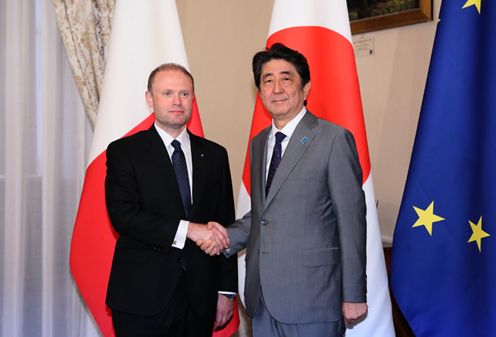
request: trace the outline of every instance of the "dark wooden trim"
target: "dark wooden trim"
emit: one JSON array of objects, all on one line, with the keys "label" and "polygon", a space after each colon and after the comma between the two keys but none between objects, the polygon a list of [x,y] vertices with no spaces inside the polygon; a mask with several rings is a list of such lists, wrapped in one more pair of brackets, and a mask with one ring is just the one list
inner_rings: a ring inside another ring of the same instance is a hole
[{"label": "dark wooden trim", "polygon": [[425,22],[432,20],[432,0],[419,0],[419,8],[404,11],[396,13],[361,19],[351,21],[351,28],[352,34],[355,34],[384,29],[412,24],[416,23]]}]

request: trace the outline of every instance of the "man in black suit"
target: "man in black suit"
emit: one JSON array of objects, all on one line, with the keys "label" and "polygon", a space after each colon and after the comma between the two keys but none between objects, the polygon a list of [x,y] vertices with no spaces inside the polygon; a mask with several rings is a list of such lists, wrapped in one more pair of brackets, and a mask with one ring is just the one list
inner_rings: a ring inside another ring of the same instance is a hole
[{"label": "man in black suit", "polygon": [[191,117],[194,94],[194,83],[192,75],[182,66],[175,64],[164,64],[153,70],[149,77],[146,99],[156,118],[154,125],[149,129],[111,143],[107,150],[106,202],[110,219],[119,236],[116,244],[107,294],[107,304],[112,310],[113,324],[117,336],[204,337],[211,336],[214,327],[225,325],[232,315],[232,296],[237,290],[236,258],[228,259],[222,256],[206,256],[194,242],[200,240],[210,240],[225,248],[228,244],[217,229],[208,229],[205,223],[212,220],[227,225],[234,221],[234,207],[230,172],[226,150],[217,144],[189,133],[185,125]]}]

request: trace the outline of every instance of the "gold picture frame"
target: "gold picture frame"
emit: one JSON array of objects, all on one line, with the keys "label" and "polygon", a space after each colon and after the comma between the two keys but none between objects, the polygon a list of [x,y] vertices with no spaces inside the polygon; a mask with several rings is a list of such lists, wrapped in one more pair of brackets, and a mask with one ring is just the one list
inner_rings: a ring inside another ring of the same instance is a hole
[{"label": "gold picture frame", "polygon": [[432,0],[347,0],[352,34],[356,34],[406,25],[432,20]]}]

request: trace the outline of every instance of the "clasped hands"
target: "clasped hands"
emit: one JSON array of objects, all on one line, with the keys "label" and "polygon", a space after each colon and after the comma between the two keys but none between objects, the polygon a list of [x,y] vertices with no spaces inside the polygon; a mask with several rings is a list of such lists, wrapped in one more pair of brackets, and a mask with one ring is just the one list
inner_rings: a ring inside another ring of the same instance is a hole
[{"label": "clasped hands", "polygon": [[218,255],[223,251],[228,248],[230,244],[227,232],[223,226],[216,222],[211,221],[206,224],[190,223],[188,229],[188,237],[192,240],[207,254],[211,256]]}]

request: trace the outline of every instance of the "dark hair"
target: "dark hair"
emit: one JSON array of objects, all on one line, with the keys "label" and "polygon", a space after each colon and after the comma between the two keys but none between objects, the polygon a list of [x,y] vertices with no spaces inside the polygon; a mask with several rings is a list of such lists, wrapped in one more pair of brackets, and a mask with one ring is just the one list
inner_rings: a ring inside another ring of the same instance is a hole
[{"label": "dark hair", "polygon": [[255,83],[257,88],[260,89],[261,74],[263,65],[273,59],[279,59],[284,60],[294,65],[301,79],[302,89],[310,80],[310,72],[307,60],[304,55],[295,50],[291,49],[280,43],[275,43],[269,48],[259,52],[254,55],[252,63],[252,66]]},{"label": "dark hair", "polygon": [[192,83],[193,89],[193,93],[194,91],[194,80],[192,75],[186,68],[181,65],[174,63],[166,63],[160,65],[153,70],[150,74],[148,79],[147,88],[148,92],[152,93],[151,92],[153,81],[157,73],[161,72],[162,71],[173,70],[177,70],[181,72],[190,78]]}]

